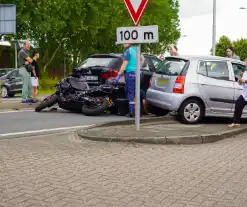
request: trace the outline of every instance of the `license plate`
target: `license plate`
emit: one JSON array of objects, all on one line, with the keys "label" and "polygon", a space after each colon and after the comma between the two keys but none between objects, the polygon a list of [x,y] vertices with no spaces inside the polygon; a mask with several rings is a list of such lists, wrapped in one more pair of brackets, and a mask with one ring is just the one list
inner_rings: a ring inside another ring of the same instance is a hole
[{"label": "license plate", "polygon": [[98,80],[98,76],[85,76],[86,80],[94,81]]},{"label": "license plate", "polygon": [[161,86],[167,86],[168,84],[168,79],[164,79],[160,78],[161,79],[157,79],[157,84]]}]

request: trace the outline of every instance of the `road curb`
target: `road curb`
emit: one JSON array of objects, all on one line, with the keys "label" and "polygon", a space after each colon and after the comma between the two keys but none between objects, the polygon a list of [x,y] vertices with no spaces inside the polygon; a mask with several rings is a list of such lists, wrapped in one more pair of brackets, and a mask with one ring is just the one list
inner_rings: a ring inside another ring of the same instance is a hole
[{"label": "road curb", "polygon": [[[115,126],[134,125],[135,123],[135,119],[131,119],[129,120],[117,121],[111,122],[113,121],[102,123],[103,124],[98,124],[90,128],[93,128],[108,127]],[[166,116],[164,117],[151,117],[140,119],[140,123],[142,124],[151,123],[160,123],[165,121],[169,121],[173,123],[175,120],[175,118],[171,116]],[[88,129],[90,129],[89,127]]]},{"label": "road curb", "polygon": [[[90,140],[92,141],[115,142],[131,142],[151,144],[159,144],[163,145],[167,144],[185,145],[202,144],[211,143],[219,141],[223,139],[229,138],[239,134],[247,132],[247,127],[225,131],[215,133],[198,135],[175,136],[153,137],[123,137],[111,136],[107,137],[91,136],[87,133],[91,129],[106,127],[109,127],[119,125],[119,126],[124,125],[131,125],[132,122],[124,121],[120,121],[118,122],[110,122],[93,126],[87,127],[83,129],[77,131],[78,136],[84,139]],[[170,118],[164,119],[164,117],[161,118],[151,119],[147,119],[146,121],[141,123],[155,123],[153,124],[162,123],[170,124],[175,122]]]}]

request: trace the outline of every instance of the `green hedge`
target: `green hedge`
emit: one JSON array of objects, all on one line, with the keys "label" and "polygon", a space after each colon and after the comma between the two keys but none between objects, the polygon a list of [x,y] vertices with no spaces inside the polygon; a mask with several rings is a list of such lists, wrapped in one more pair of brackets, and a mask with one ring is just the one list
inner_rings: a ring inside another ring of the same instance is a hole
[{"label": "green hedge", "polygon": [[53,88],[55,84],[56,84],[60,81],[57,79],[53,79],[45,78],[43,79],[39,79],[39,89],[44,90],[49,90]]}]

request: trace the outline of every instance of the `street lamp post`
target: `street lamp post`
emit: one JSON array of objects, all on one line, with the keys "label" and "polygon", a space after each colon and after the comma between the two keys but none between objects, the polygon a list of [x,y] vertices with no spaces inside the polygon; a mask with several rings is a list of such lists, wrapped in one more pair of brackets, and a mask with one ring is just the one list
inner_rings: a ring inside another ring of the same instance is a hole
[{"label": "street lamp post", "polygon": [[14,40],[13,43],[14,43],[15,51],[15,66],[16,70],[18,67],[17,58],[17,54],[18,50],[20,47],[19,42],[16,40]]},{"label": "street lamp post", "polygon": [[213,25],[212,40],[212,52],[213,56],[215,56],[216,44],[216,0],[213,0]]}]

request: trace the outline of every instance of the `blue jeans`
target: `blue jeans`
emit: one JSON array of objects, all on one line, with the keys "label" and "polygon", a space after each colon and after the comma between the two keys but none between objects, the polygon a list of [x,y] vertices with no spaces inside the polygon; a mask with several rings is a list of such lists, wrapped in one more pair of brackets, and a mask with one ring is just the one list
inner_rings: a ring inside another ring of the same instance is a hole
[{"label": "blue jeans", "polygon": [[[125,75],[126,90],[126,94],[128,98],[129,106],[129,113],[131,116],[135,116],[135,94],[136,78],[136,73],[134,72],[127,72]],[[141,90],[141,96],[140,101],[142,104],[143,95]],[[142,113],[142,108],[143,108],[141,103],[141,112],[139,113]]]}]

